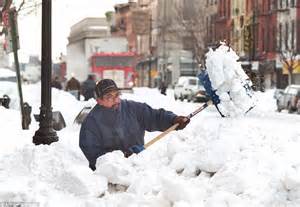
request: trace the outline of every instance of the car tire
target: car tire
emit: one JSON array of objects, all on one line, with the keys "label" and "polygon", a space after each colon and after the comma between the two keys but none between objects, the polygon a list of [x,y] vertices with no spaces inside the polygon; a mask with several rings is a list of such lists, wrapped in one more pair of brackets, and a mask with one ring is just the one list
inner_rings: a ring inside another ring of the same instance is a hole
[{"label": "car tire", "polygon": [[276,103],[277,107],[277,111],[279,112],[283,111],[282,110],[279,105],[279,101],[277,99]]},{"label": "car tire", "polygon": [[184,99],[184,98],[181,94],[179,98],[182,102]]},{"label": "car tire", "polygon": [[287,106],[288,112],[289,113],[293,113],[293,111],[292,107],[290,103],[288,103],[288,108]]}]

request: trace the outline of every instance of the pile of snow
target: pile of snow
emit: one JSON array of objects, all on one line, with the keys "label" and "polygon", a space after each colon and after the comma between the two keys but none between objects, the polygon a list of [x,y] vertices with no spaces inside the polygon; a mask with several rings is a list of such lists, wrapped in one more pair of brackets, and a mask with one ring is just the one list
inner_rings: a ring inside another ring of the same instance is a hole
[{"label": "pile of snow", "polygon": [[206,64],[207,72],[209,76],[213,90],[216,90],[216,94],[219,96],[220,102],[218,105],[218,107],[221,113],[226,116],[235,116],[239,115],[244,114],[255,106],[255,100],[251,87],[252,84],[249,78],[245,73],[238,61],[239,57],[232,49],[223,42],[216,50],[210,49],[206,56]]},{"label": "pile of snow", "polygon": [[[79,102],[70,94],[60,90],[52,89],[52,104],[54,110],[61,110],[68,126],[57,133],[60,141],[47,146],[36,146],[32,144],[32,138],[39,125],[33,120],[29,130],[21,130],[20,113],[17,106],[10,109],[6,109],[0,106],[0,122],[1,128],[0,151],[0,200],[6,202],[35,202],[43,206],[104,206],[126,206],[171,207],[200,206],[208,207],[243,206],[300,206],[300,155],[299,151],[300,143],[300,116],[275,112],[275,103],[271,95],[272,91],[256,94],[259,99],[257,105],[246,117],[226,118],[221,118],[213,106],[207,108],[192,119],[190,124],[184,130],[172,132],[140,154],[125,158],[119,150],[97,158],[97,169],[94,173],[88,167],[88,163],[78,145],[79,125],[73,123],[74,118],[84,105],[94,105],[95,101],[85,102]],[[166,96],[161,95],[157,89],[141,88],[135,88],[132,94],[123,93],[122,98],[145,102],[155,108],[163,107],[185,116],[203,104],[174,101],[171,89]],[[33,108],[34,113],[39,112],[40,102],[40,85],[24,85],[24,98]],[[1,90],[7,91],[13,99],[17,99],[16,92],[8,86],[1,85]],[[148,140],[154,137],[159,133],[155,132],[145,134]]]}]

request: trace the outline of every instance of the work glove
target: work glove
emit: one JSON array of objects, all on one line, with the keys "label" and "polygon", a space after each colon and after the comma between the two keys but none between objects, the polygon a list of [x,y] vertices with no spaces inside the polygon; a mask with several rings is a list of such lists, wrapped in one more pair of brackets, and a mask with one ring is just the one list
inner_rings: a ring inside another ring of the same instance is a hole
[{"label": "work glove", "polygon": [[177,124],[179,124],[177,128],[175,129],[177,130],[181,130],[185,128],[190,121],[190,119],[184,116],[178,116],[174,119],[174,123],[173,124],[179,123]]},{"label": "work glove", "polygon": [[137,154],[144,150],[145,149],[143,145],[133,145],[133,146],[129,148],[125,153],[124,151],[124,155],[126,158],[130,156],[135,153],[136,154]]},{"label": "work glove", "polygon": [[136,153],[137,154],[144,150],[145,149],[143,145],[133,145],[133,146],[129,148],[129,151],[133,152],[131,153]]}]

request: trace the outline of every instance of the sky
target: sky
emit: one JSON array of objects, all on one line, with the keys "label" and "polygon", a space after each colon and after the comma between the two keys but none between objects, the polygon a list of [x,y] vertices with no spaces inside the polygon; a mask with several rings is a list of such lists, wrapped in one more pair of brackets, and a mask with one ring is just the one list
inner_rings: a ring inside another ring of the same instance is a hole
[{"label": "sky", "polygon": [[[105,12],[114,10],[113,6],[117,3],[124,3],[128,0],[89,0],[83,1],[77,0],[73,1],[65,0],[52,0],[52,56],[55,61],[60,55],[60,53],[66,54],[66,46],[68,42],[67,39],[70,31],[70,27],[79,21],[87,17],[104,17]],[[29,54],[40,55],[41,47],[41,6],[40,9],[35,12],[28,15],[24,15],[27,11],[26,9],[21,12],[18,19],[18,23],[20,40],[20,45],[21,47],[19,52],[21,60],[26,60]]]},{"label": "sky", "polygon": [[[80,125],[74,123],[74,118],[84,106],[93,106],[97,103],[92,99],[88,101],[77,101],[75,97],[64,91],[52,89],[52,103],[53,111],[61,111],[66,123],[67,127],[57,132],[59,141],[49,145],[33,145],[32,138],[39,125],[33,118],[29,130],[21,130],[21,124],[17,89],[15,83],[0,82],[0,98],[4,93],[11,97],[10,110],[0,106],[0,202],[30,202],[49,207],[65,206],[80,207],[213,207],[293,207],[300,206],[300,115],[276,112],[276,101],[273,97],[275,91],[256,92],[252,95],[256,98],[255,107],[246,114],[242,113],[231,117],[222,118],[214,106],[210,106],[193,117],[190,123],[184,130],[172,132],[139,154],[126,158],[119,150],[105,154],[97,159],[97,170],[93,172],[88,167],[88,163],[79,147],[79,135]],[[158,89],[134,88],[132,93],[123,93],[121,98],[147,103],[154,108],[163,108],[179,115],[188,115],[203,104],[175,101],[173,89],[167,89],[167,96],[160,94]],[[41,83],[23,85],[23,99],[32,106],[32,114],[39,114]],[[148,131],[145,136],[146,143],[161,133]],[[214,56],[216,62],[221,56]]]}]

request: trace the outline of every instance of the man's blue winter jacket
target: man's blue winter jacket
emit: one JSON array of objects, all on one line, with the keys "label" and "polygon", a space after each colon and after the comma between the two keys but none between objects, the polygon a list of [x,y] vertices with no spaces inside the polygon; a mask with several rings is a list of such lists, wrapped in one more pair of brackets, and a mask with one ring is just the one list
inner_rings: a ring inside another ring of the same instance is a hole
[{"label": "man's blue winter jacket", "polygon": [[116,150],[120,150],[124,152],[128,152],[128,149],[134,145],[144,145],[144,140],[145,130],[150,131],[164,131],[172,125],[176,116],[175,114],[169,111],[165,111],[164,109],[153,109],[145,103],[140,103],[126,100],[122,100],[119,109],[109,109],[97,104],[91,111],[83,122],[81,127],[79,144],[81,149],[88,160],[90,168],[95,169],[96,159],[103,154]]}]

